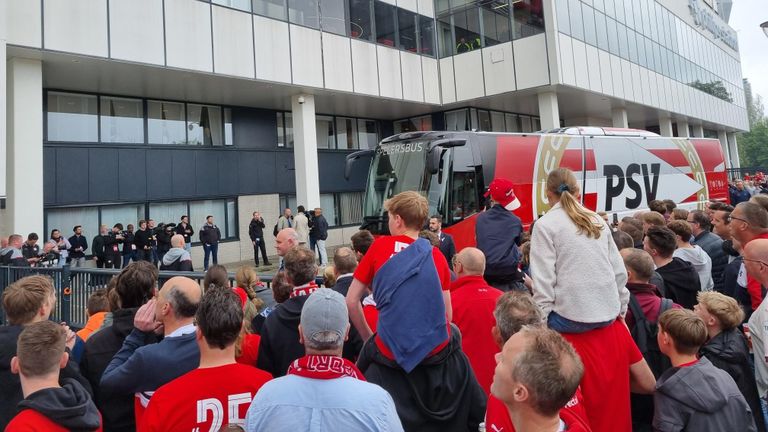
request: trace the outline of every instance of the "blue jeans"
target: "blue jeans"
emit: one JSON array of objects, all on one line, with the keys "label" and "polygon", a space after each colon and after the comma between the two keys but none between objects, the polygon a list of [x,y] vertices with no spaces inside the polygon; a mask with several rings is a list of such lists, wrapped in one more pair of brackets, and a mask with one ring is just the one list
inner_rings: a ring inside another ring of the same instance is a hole
[{"label": "blue jeans", "polygon": [[574,333],[576,334],[588,332],[588,331],[605,327],[614,322],[616,320],[605,321],[607,322],[591,323],[583,323],[570,320],[561,316],[552,310],[547,319],[547,324],[549,328],[560,333]]},{"label": "blue jeans", "polygon": [[209,258],[211,254],[213,257],[213,263],[214,265],[218,264],[217,256],[218,248],[218,243],[211,244],[203,244],[204,250],[204,269],[207,270],[209,266]]},{"label": "blue jeans", "polygon": [[123,259],[122,268],[123,268],[127,267],[130,262],[133,261],[133,262],[137,261],[137,251],[133,250],[127,254],[123,254]]},{"label": "blue jeans", "polygon": [[764,419],[766,424],[767,429],[768,427],[768,401],[766,401],[766,397],[764,396],[760,398],[760,402]]}]

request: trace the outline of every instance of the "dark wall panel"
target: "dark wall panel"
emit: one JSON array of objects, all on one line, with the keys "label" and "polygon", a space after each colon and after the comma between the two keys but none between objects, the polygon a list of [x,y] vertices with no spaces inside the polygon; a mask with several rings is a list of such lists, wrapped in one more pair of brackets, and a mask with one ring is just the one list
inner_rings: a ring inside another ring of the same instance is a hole
[{"label": "dark wall panel", "polygon": [[[56,166],[49,171],[56,174],[56,193],[55,202],[58,204],[67,204],[88,202],[89,176],[89,163],[88,150],[81,148],[73,148],[69,149],[56,149]],[[45,171],[49,170],[48,166],[44,166]]]},{"label": "dark wall panel", "polygon": [[[152,149],[146,151],[147,199],[152,200],[169,199],[173,198],[172,177],[172,159],[174,155],[179,150],[160,150]],[[189,168],[191,173],[192,167]]]},{"label": "dark wall panel", "polygon": [[[198,151],[191,153],[196,157],[192,165],[196,169],[187,175],[189,182],[195,185],[194,193],[199,196],[211,196],[218,195],[218,159],[216,153],[211,151]],[[175,168],[173,173],[176,174]],[[175,180],[178,180],[175,175]]]},{"label": "dark wall panel", "polygon": [[[44,148],[43,153],[43,167],[45,167],[40,174],[43,175],[44,195],[44,205],[52,205],[56,204],[57,195],[56,186],[59,182],[57,173],[58,169],[56,162],[56,149]],[[6,170],[4,166],[2,170]]]},{"label": "dark wall panel", "polygon": [[276,148],[277,138],[277,123],[275,111],[241,108],[232,108],[234,130],[233,130],[235,146],[239,148],[249,148],[272,149]]},{"label": "dark wall panel", "polygon": [[295,170],[294,157],[292,152],[275,152],[275,168],[276,187],[273,189],[275,193],[290,194],[295,193]]},{"label": "dark wall panel", "polygon": [[198,177],[203,177],[208,178],[208,173],[197,171],[195,163],[199,150],[189,149],[185,151],[174,150],[168,162],[168,173],[167,180],[172,183],[172,188],[173,198],[192,197],[196,195],[196,182]]},{"label": "dark wall panel", "polygon": [[114,201],[118,201],[119,168],[119,157],[118,149],[112,148],[95,148],[89,150],[89,200],[93,202]]},{"label": "dark wall panel", "polygon": [[142,149],[119,149],[119,156],[119,196],[120,200],[129,201],[140,201],[146,199],[147,191],[147,174],[146,151]]},{"label": "dark wall panel", "polygon": [[238,185],[238,176],[236,172],[238,168],[238,153],[232,152],[218,152],[218,163],[217,167],[219,194],[226,195],[237,195],[239,190]]},{"label": "dark wall panel", "polygon": [[358,191],[364,188],[367,171],[367,164],[371,159],[360,159],[353,167],[349,181],[345,180],[344,173],[347,153],[333,152],[319,152],[318,157],[320,188],[321,193],[330,192]]}]

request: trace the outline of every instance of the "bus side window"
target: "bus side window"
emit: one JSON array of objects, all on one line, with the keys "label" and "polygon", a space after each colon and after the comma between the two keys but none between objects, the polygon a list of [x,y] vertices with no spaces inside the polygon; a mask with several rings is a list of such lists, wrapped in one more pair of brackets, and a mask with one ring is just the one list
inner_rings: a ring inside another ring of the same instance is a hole
[{"label": "bus side window", "polygon": [[479,211],[476,168],[471,151],[469,147],[458,147],[454,149],[451,176],[450,193],[450,206],[447,217],[449,224],[453,224],[462,220]]}]

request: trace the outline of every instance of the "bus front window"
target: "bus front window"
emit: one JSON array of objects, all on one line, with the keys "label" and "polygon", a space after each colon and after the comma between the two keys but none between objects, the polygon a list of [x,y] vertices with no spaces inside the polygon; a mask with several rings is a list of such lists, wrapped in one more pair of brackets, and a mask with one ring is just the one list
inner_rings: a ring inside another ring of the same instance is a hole
[{"label": "bus front window", "polygon": [[[384,201],[403,191],[416,191],[428,198],[431,214],[442,210],[444,200],[446,179],[442,179],[442,184],[438,180],[439,174],[431,175],[426,171],[426,157],[429,142],[424,141],[411,141],[382,144],[377,148],[368,177],[364,207],[364,217],[363,228],[371,230],[375,234],[387,234],[386,216],[383,206]],[[448,166],[445,162],[448,151],[441,159],[440,170]]]}]

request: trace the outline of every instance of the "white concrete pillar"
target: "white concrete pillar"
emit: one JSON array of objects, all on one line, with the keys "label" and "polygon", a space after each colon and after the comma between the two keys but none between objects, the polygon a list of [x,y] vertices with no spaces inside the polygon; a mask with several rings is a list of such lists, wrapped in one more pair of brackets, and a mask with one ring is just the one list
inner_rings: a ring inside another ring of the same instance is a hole
[{"label": "white concrete pillar", "polygon": [[556,92],[551,91],[551,92],[538,93],[539,112],[541,123],[541,129],[546,130],[560,128],[560,121],[558,100]]},{"label": "white concrete pillar", "polygon": [[668,115],[659,115],[659,121],[660,135],[666,137],[673,137],[673,131],[671,117]]},{"label": "white concrete pillar", "polygon": [[612,109],[612,123],[613,127],[618,128],[629,128],[628,122],[628,118],[626,108],[621,107],[617,107]]},{"label": "white concrete pillar", "polygon": [[[6,102],[1,102],[6,100],[7,95],[6,90],[6,37],[5,12],[1,11],[5,8],[0,6],[0,36],[0,63],[0,166],[5,170],[6,164],[6,136],[7,132],[6,121]],[[6,173],[0,176],[0,197],[6,197]],[[0,231],[0,235],[7,234]]]},{"label": "white concrete pillar", "polygon": [[704,132],[703,125],[701,124],[694,124],[693,127],[693,137],[699,138],[703,138],[704,136]]},{"label": "white concrete pillar", "polygon": [[294,144],[294,159],[297,205],[302,205],[308,209],[320,206],[319,177],[315,109],[314,96],[308,95],[292,96],[292,109]]},{"label": "white concrete pillar", "polygon": [[43,127],[42,74],[42,62],[38,60],[12,58],[7,61],[7,108],[7,149],[6,166],[8,231],[26,236],[29,232],[35,232],[44,237],[43,226],[43,175]]},{"label": "white concrete pillar", "polygon": [[730,151],[728,143],[727,132],[724,130],[718,130],[718,140],[720,141],[724,159],[725,159],[726,168],[732,168],[730,157]]},{"label": "white concrete pillar", "polygon": [[729,148],[729,155],[731,163],[732,168],[740,168],[740,159],[738,149],[738,145],[736,137],[736,134],[731,132],[732,133],[727,133],[727,136]]},{"label": "white concrete pillar", "polygon": [[686,138],[690,137],[689,128],[689,124],[687,120],[681,120],[677,121],[677,137]]}]

